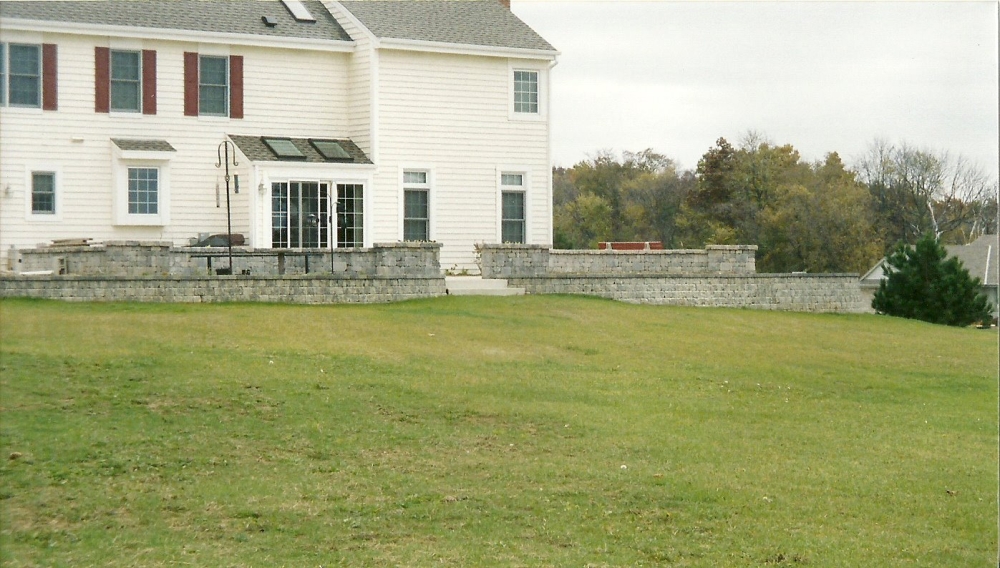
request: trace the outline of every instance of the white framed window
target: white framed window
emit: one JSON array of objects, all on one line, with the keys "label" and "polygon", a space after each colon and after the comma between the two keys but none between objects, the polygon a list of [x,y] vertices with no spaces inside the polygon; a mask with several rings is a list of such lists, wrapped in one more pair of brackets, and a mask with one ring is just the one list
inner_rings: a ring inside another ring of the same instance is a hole
[{"label": "white framed window", "polygon": [[42,51],[40,45],[9,43],[0,46],[0,59],[2,68],[0,75],[2,86],[0,90],[0,103],[6,106],[17,107],[40,108],[42,101]]},{"label": "white framed window", "polygon": [[536,121],[544,121],[547,117],[547,68],[528,62],[521,64],[511,62],[508,66],[508,82],[509,86],[508,107],[508,115],[511,120]]},{"label": "white framed window", "polygon": [[504,170],[499,173],[499,242],[504,243],[513,243],[522,244],[528,242],[527,227],[528,216],[527,205],[527,175],[525,171],[516,171]]},{"label": "white framed window", "polygon": [[514,112],[522,114],[539,114],[539,100],[538,71],[514,69],[513,73],[514,89],[513,88],[514,102]]},{"label": "white framed window", "polygon": [[230,98],[229,91],[229,57],[221,56],[200,55],[198,61],[199,88],[198,95],[198,111],[200,115],[229,117],[229,102]]},{"label": "white framed window", "polygon": [[430,172],[425,170],[403,170],[403,229],[402,240],[421,242],[430,240]]},{"label": "white framed window", "polygon": [[159,215],[159,167],[128,167],[127,172],[127,210],[129,215]]},{"label": "white framed window", "polygon": [[45,162],[30,162],[25,166],[24,176],[25,192],[24,207],[25,219],[30,222],[56,222],[62,220],[63,205],[61,168],[56,164]]},{"label": "white framed window", "polygon": [[56,215],[56,176],[55,172],[47,171],[33,171],[31,174],[31,211],[32,215]]},{"label": "white framed window", "polygon": [[140,51],[111,50],[110,55],[110,110],[120,112],[140,112],[142,99],[142,59]]}]

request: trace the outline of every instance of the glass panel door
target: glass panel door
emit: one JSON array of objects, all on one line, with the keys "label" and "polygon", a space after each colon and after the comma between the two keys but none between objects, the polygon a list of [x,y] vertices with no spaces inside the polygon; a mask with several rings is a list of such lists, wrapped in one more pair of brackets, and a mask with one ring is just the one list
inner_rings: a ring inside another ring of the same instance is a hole
[{"label": "glass panel door", "polygon": [[272,248],[325,248],[329,246],[330,223],[329,206],[329,183],[292,181],[272,184]]}]

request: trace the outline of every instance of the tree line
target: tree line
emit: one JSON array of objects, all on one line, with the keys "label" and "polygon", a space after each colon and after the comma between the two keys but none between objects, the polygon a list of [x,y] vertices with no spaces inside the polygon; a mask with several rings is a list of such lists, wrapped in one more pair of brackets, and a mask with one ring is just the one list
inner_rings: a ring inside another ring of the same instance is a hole
[{"label": "tree line", "polygon": [[864,272],[900,243],[912,244],[927,233],[947,244],[967,244],[983,234],[997,233],[997,182],[965,158],[876,139],[854,165],[846,165],[835,151],[816,162],[805,161],[791,144],[778,145],[751,131],[735,146],[722,137],[701,157],[694,171],[679,169],[674,161],[653,151],[614,153],[606,150],[569,168],[553,168],[554,240],[555,248],[595,248],[600,241],[662,241],[666,248],[700,248],[709,244],[757,244],[757,269],[762,272]]}]

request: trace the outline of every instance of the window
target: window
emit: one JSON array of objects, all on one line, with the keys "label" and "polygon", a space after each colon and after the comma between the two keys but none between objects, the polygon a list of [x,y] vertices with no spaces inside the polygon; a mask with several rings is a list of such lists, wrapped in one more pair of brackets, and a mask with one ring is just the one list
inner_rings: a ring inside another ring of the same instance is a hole
[{"label": "window", "polygon": [[428,172],[424,171],[404,171],[403,176],[404,191],[403,234],[403,241],[429,241],[429,195]]},{"label": "window", "polygon": [[9,63],[4,69],[8,71],[6,76],[8,88],[6,93],[8,98],[7,102],[10,106],[41,107],[41,67],[42,61],[40,45],[7,44]]},{"label": "window", "polygon": [[228,57],[200,56],[199,63],[199,115],[228,116],[229,82],[229,74]]},{"label": "window", "polygon": [[184,116],[217,116],[241,119],[243,115],[243,57],[237,55],[221,56],[184,52]]},{"label": "window", "polygon": [[501,243],[526,243],[526,221],[524,181],[524,174],[518,173],[501,173]]},{"label": "window", "polygon": [[356,184],[342,183],[337,185],[337,248],[364,246],[363,241],[363,184]]},{"label": "window", "polygon": [[32,172],[31,209],[31,214],[45,214],[54,215],[56,211],[55,186],[55,172]]},{"label": "window", "polygon": [[128,214],[149,215],[158,215],[159,173],[158,168],[149,168],[129,167],[128,172]]},{"label": "window", "polygon": [[57,86],[58,68],[57,48],[56,44],[0,44],[0,105],[12,107],[39,108],[43,110],[57,110],[58,106]]},{"label": "window", "polygon": [[141,80],[142,76],[140,51],[110,51],[110,109],[116,111],[137,112],[141,111]]},{"label": "window", "polygon": [[157,114],[156,79],[157,52],[153,50],[112,50],[107,47],[96,46],[95,51],[95,113],[121,112],[153,115]]},{"label": "window", "polygon": [[330,217],[328,212],[330,183],[313,181],[305,182],[272,182],[272,248],[325,248],[329,246]]},{"label": "window", "polygon": [[534,71],[514,70],[514,112],[521,114],[539,114],[538,72]]}]

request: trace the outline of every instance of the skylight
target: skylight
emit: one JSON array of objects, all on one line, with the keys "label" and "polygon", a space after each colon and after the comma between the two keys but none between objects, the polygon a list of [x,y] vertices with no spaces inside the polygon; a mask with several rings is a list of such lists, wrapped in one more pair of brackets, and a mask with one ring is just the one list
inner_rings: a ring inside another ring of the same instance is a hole
[{"label": "skylight", "polygon": [[340,160],[351,159],[350,154],[343,149],[337,141],[331,140],[318,140],[310,139],[309,142],[325,160]]},{"label": "skylight", "polygon": [[316,20],[300,0],[281,0],[284,5],[298,22],[315,22]]},{"label": "skylight", "polygon": [[294,145],[290,139],[280,138],[270,138],[264,137],[260,139],[271,151],[274,155],[280,159],[303,160],[307,157]]}]

